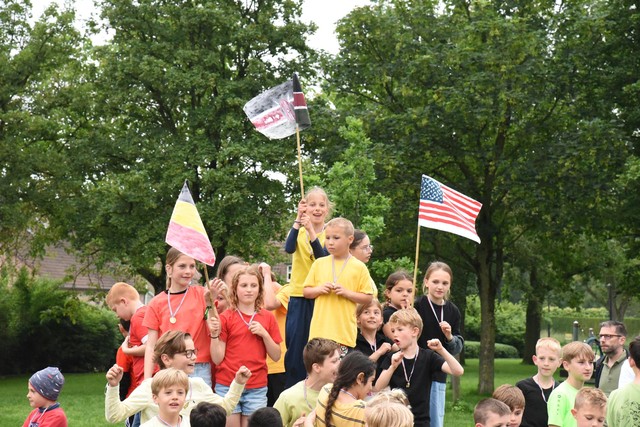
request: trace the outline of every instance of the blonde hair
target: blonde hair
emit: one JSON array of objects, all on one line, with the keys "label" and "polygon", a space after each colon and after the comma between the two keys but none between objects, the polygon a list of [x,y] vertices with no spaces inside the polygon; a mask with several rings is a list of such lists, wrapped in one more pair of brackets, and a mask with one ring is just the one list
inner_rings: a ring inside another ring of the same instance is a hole
[{"label": "blonde hair", "polygon": [[492,397],[504,403],[513,411],[517,408],[525,408],[525,398],[523,392],[517,387],[513,385],[507,384],[503,384],[496,389],[493,393]]},{"label": "blonde hair", "polygon": [[510,415],[511,411],[509,407],[504,403],[494,398],[486,398],[479,401],[476,405],[474,409],[473,415],[474,419],[474,423],[484,425],[487,421],[491,413],[499,416],[499,417]]},{"label": "blonde hair", "polygon": [[388,323],[393,324],[401,324],[399,325],[414,327],[419,329],[419,335],[422,331],[423,327],[423,322],[420,316],[414,308],[400,309],[393,313],[389,319]]},{"label": "blonde hair", "polygon": [[395,389],[390,389],[384,390],[376,394],[367,402],[367,406],[369,407],[377,405],[383,405],[389,403],[399,403],[406,406],[410,404],[407,396],[402,389],[397,388]]},{"label": "blonde hair", "polygon": [[332,214],[334,208],[334,204],[330,201],[327,194],[324,189],[318,186],[313,186],[305,192],[305,196],[304,197],[305,201],[307,200],[310,195],[314,193],[318,193],[322,195],[324,197],[327,207],[327,218],[330,218]]},{"label": "blonde hair", "polygon": [[[435,272],[441,270],[449,274],[450,278],[450,283],[454,282],[453,281],[453,275],[452,270],[449,265],[443,262],[437,261],[433,261],[435,262],[431,262],[426,271],[423,281],[423,293],[428,295],[428,289],[427,282],[430,276]],[[446,300],[450,295],[450,290],[444,298]]]},{"label": "blonde hair", "polygon": [[574,341],[569,343],[562,347],[562,361],[569,363],[576,358],[583,358],[590,361],[595,361],[595,354],[592,348],[587,344],[583,342],[579,341]]},{"label": "blonde hair", "polygon": [[414,421],[414,416],[410,409],[405,405],[395,402],[387,402],[389,403],[373,405],[368,404],[365,410],[365,418],[366,424],[370,427],[413,427]]},{"label": "blonde hair", "polygon": [[574,405],[574,409],[579,409],[584,406],[593,406],[601,408],[605,408],[607,403],[607,397],[601,389],[589,387],[582,387],[578,392],[575,399]]},{"label": "blonde hair", "polygon": [[153,378],[151,385],[151,390],[153,395],[158,396],[161,390],[170,387],[175,386],[183,388],[187,393],[189,389],[189,379],[187,375],[184,371],[173,368],[169,368],[158,371]]},{"label": "blonde hair", "polygon": [[342,228],[346,236],[354,236],[354,227],[351,221],[345,218],[341,217],[336,218],[332,219],[326,224],[325,229],[331,227],[335,227]]},{"label": "blonde hair", "polygon": [[124,282],[118,282],[113,285],[109,291],[106,296],[106,303],[109,308],[112,308],[116,303],[117,305],[119,299],[124,298],[133,301],[140,301],[140,296],[137,290],[133,286],[128,284]]},{"label": "blonde hair", "polygon": [[262,275],[259,270],[256,266],[248,266],[241,269],[236,272],[233,277],[230,292],[230,303],[234,308],[238,308],[238,300],[237,289],[239,282],[240,276],[245,275],[255,276],[257,278],[259,287],[259,293],[255,302],[255,310],[258,311],[263,307],[264,303],[264,284]]},{"label": "blonde hair", "polygon": [[541,338],[537,341],[535,346],[536,354],[537,354],[540,348],[546,348],[557,353],[560,358],[562,355],[562,348],[559,341],[552,337],[545,337]]}]

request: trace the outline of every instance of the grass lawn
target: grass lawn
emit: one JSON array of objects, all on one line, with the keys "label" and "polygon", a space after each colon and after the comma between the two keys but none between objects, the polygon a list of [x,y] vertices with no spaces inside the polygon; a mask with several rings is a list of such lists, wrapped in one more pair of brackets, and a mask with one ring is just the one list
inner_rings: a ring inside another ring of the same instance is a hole
[{"label": "grass lawn", "polygon": [[[113,425],[106,422],[104,416],[104,389],[106,381],[104,372],[93,374],[65,374],[66,383],[61,394],[60,402],[67,415],[70,426],[83,426],[100,427]],[[448,391],[445,418],[445,426],[453,426],[458,427],[473,426],[472,414],[473,408],[478,401],[484,397],[477,394],[478,374],[478,359],[469,359],[465,367],[465,373],[461,380],[462,398],[456,405],[452,406],[450,388]],[[0,379],[0,399],[3,409],[0,413],[0,426],[18,426],[22,424],[31,409],[26,398],[28,375]],[[495,365],[495,387],[507,383],[512,384],[535,373],[535,367],[522,365],[520,359],[497,359]]]}]

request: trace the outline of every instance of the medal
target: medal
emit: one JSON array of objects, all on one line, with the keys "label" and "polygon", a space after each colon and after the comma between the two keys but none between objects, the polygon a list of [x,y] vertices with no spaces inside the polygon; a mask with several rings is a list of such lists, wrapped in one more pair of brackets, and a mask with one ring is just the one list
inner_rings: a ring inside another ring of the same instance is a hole
[{"label": "medal", "polygon": [[167,290],[167,304],[170,316],[169,321],[171,324],[175,324],[177,321],[176,316],[182,305],[187,295],[189,290],[189,286],[188,285],[183,295],[179,305],[174,312],[171,306],[170,295],[170,290]]},{"label": "medal", "polygon": [[175,324],[177,320],[176,318],[172,316],[169,320],[171,324]]}]

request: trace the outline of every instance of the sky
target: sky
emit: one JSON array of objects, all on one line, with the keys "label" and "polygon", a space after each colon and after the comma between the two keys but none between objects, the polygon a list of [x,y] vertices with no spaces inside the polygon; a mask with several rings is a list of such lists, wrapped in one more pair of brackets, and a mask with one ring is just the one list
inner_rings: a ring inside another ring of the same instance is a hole
[{"label": "sky", "polygon": [[[315,22],[318,27],[316,34],[309,39],[309,44],[312,48],[319,49],[323,49],[334,54],[338,52],[339,46],[338,42],[335,36],[335,22],[347,14],[355,7],[369,4],[370,0],[305,0],[303,8],[302,20],[305,22]],[[94,10],[92,0],[76,0],[75,6],[79,20],[87,19]],[[32,0],[33,10],[33,17],[37,19],[48,5],[54,1],[61,5],[64,4],[64,0]]]}]

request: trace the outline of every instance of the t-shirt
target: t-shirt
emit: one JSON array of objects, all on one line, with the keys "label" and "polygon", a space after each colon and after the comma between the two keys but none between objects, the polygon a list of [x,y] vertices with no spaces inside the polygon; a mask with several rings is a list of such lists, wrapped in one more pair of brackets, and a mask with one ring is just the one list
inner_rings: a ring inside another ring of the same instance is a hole
[{"label": "t-shirt", "polygon": [[282,392],[273,407],[278,410],[282,418],[283,426],[287,427],[291,427],[294,423],[303,413],[308,414],[315,408],[318,399],[319,391],[306,387],[304,379]]},{"label": "t-shirt", "polygon": [[[329,425],[337,427],[361,427],[365,425],[365,418],[364,414],[365,406],[365,402],[361,400],[357,400],[346,404],[342,404],[336,400],[331,409],[331,421]],[[319,394],[316,406],[316,427],[324,427],[328,426],[325,420],[325,412],[329,394],[332,388],[332,384],[326,384],[321,390]]]},{"label": "t-shirt", "polygon": [[37,426],[38,427],[67,427],[68,424],[66,415],[58,403],[56,403],[47,409],[43,408],[37,408],[32,410],[23,424],[23,427]]},{"label": "t-shirt", "polygon": [[116,354],[116,364],[122,368],[123,372],[123,378],[120,383],[125,383],[125,376],[128,375],[129,377],[129,386],[127,390],[121,390],[121,394],[120,397],[123,401],[137,386],[134,379],[132,374],[133,360],[133,356],[125,354],[122,347],[118,347]]},{"label": "t-shirt", "polygon": [[[370,344],[358,330],[356,341],[355,350],[357,350],[369,357],[370,356],[385,343],[393,344],[393,341],[386,337],[382,332],[378,331],[375,337],[375,347]],[[384,355],[379,359],[379,363],[380,362],[385,355]]]},{"label": "t-shirt", "polygon": [[[417,357],[411,358],[404,358],[404,369],[402,363],[397,367],[393,373],[389,382],[390,389],[400,388],[406,393],[414,416],[414,426],[428,426],[430,421],[429,411],[430,393],[433,373],[442,372],[442,367],[445,361],[440,355],[429,349],[418,348]],[[378,375],[391,366],[391,356],[384,359],[378,366]]]},{"label": "t-shirt", "polygon": [[569,385],[568,381],[565,381],[553,390],[550,396],[547,404],[548,416],[548,421],[549,425],[553,425],[561,427],[576,427],[577,424],[576,420],[571,413],[571,410],[574,406],[576,396],[579,390]]},{"label": "t-shirt", "polygon": [[515,383],[516,385],[523,393],[525,400],[525,406],[522,421],[520,427],[548,427],[547,402],[552,391],[558,386],[557,382],[551,387],[542,390],[539,385],[531,377]]},{"label": "t-shirt", "polygon": [[280,344],[281,352],[281,358],[275,363],[267,354],[267,359],[268,375],[286,372],[285,371],[284,361],[286,350],[286,337],[285,332],[286,318],[288,306],[289,294],[291,290],[290,285],[286,285],[279,288],[276,292],[276,299],[282,304],[279,308],[271,311],[276,320],[282,341]]},{"label": "t-shirt", "polygon": [[[306,229],[302,226],[298,231],[298,236],[296,242],[296,249],[292,256],[292,261],[290,285],[292,288],[290,294],[293,297],[303,297],[303,285],[310,269],[315,259]],[[325,236],[325,230],[316,235],[321,246],[324,246]]]},{"label": "t-shirt", "polygon": [[627,358],[627,354],[624,350],[610,368],[608,365],[609,356],[605,357],[602,363],[602,369],[598,386],[608,397],[612,391],[618,388],[619,380],[623,363]]},{"label": "t-shirt", "polygon": [[191,285],[183,292],[170,294],[171,307],[177,323],[170,323],[170,313],[167,296],[168,290],[162,292],[154,297],[149,304],[144,319],[143,324],[146,328],[158,331],[158,337],[170,330],[176,330],[189,333],[193,339],[197,353],[196,363],[211,363],[209,330],[204,315],[207,305],[204,297],[205,287],[197,285]]},{"label": "t-shirt", "polygon": [[[325,295],[320,295],[315,299],[313,315],[310,326],[309,339],[320,337],[333,340],[348,347],[354,347],[356,342],[357,324],[355,313],[357,304],[346,298],[332,292]],[[334,257],[332,255],[318,259],[314,262],[304,283],[304,287],[315,287],[330,282],[334,282],[334,268],[338,284],[349,290],[370,295],[372,294],[371,279],[365,264],[352,256],[343,261],[338,259],[333,265]]]},{"label": "t-shirt", "polygon": [[621,388],[613,391],[609,397],[607,404],[607,416],[606,418],[608,427],[640,427],[640,384],[629,384]]},{"label": "t-shirt", "polygon": [[[244,387],[248,389],[266,387],[268,382],[266,359],[267,353],[263,339],[249,331],[248,324],[253,316],[242,313],[238,310],[231,308],[220,314],[221,329],[219,339],[226,344],[225,355],[221,363],[217,365],[216,376],[217,383],[227,386],[232,382],[238,369],[244,365],[253,373]],[[261,309],[253,318],[254,322],[259,322],[278,345],[282,341],[276,320],[273,314],[265,309]]]},{"label": "t-shirt", "polygon": [[[139,426],[141,427],[167,427],[167,424],[159,419],[157,415],[155,417],[144,423]],[[179,426],[182,427],[190,427],[190,419],[188,418],[181,417],[180,423]]]},{"label": "t-shirt", "polygon": [[[129,341],[131,346],[139,346],[146,343],[148,335],[148,328],[143,325],[145,315],[147,310],[147,306],[141,306],[136,311],[130,320]],[[133,366],[133,382],[136,387],[144,380],[144,356],[132,356]]]}]

